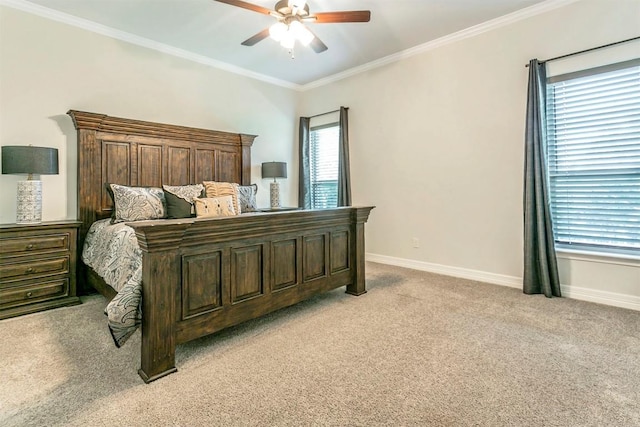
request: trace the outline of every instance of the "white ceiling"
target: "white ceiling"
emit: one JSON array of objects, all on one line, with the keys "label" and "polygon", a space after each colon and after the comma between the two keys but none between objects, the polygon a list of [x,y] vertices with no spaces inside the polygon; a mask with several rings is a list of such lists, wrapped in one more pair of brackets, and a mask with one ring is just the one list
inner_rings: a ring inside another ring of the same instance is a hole
[{"label": "white ceiling", "polygon": [[[91,29],[92,25],[103,30],[113,30],[121,37],[149,41],[161,46],[207,60],[227,68],[295,87],[308,84],[364,65],[487,22],[542,3],[552,3],[556,0],[308,0],[311,13],[348,10],[371,10],[371,22],[364,23],[309,24],[310,28],[328,47],[327,51],[317,54],[309,47],[295,47],[295,60],[276,42],[268,38],[251,47],[242,46],[241,42],[275,22],[273,17],[211,0],[28,0],[2,0],[0,4],[5,4]],[[272,9],[277,0],[248,0],[252,3]]]}]

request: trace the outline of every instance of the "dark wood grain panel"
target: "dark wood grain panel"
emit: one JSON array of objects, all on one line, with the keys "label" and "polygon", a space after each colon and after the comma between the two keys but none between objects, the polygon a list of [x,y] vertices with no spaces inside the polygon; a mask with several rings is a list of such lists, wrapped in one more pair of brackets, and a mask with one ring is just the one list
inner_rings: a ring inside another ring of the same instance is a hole
[{"label": "dark wood grain panel", "polygon": [[102,158],[103,160],[102,164],[103,174],[107,182],[125,185],[129,185],[131,173],[130,156],[131,148],[129,144],[104,140],[102,143],[103,154]]},{"label": "dark wood grain panel", "polygon": [[330,244],[330,270],[331,274],[346,270],[350,267],[349,261],[350,255],[350,235],[349,230],[336,231],[331,231]]},{"label": "dark wood grain panel", "polygon": [[167,158],[165,174],[166,178],[163,184],[176,185],[183,185],[192,184],[191,177],[191,151],[189,147],[174,146],[170,146],[166,148],[167,154]]},{"label": "dark wood grain panel", "polygon": [[[112,184],[131,185],[131,148],[130,144],[103,140],[101,145],[102,147],[102,154],[100,167],[102,171],[102,176],[105,184]],[[96,194],[101,194],[101,203],[100,210],[108,210],[112,209],[112,202],[104,184],[96,189]]]},{"label": "dark wood grain panel", "polygon": [[236,153],[228,152],[219,150],[217,153],[216,172],[216,180],[223,182],[235,182],[234,177],[238,176],[238,173],[241,169],[239,162],[240,156]]},{"label": "dark wood grain panel", "polygon": [[298,283],[297,276],[298,271],[297,254],[298,245],[297,244],[297,239],[292,239],[282,240],[272,242],[271,247],[272,256],[271,259],[272,283],[271,290],[277,290],[296,285]]},{"label": "dark wood grain panel", "polygon": [[137,166],[138,186],[149,187],[161,187],[163,183],[163,158],[162,147],[157,145],[148,145],[138,144],[138,159]]},{"label": "dark wood grain panel", "polygon": [[253,246],[238,248],[232,248],[230,252],[231,262],[231,289],[232,303],[237,303],[263,294],[264,290],[263,276],[263,249],[262,245],[255,245]]},{"label": "dark wood grain panel", "polygon": [[184,256],[182,260],[182,270],[183,274],[182,283],[182,319],[186,319],[195,315],[205,312],[213,310],[222,306],[222,251],[216,251],[203,254]]},{"label": "dark wood grain panel", "polygon": [[323,233],[319,235],[311,235],[303,237],[303,255],[304,259],[303,264],[303,281],[305,282],[322,277],[326,276],[326,266],[327,262],[326,257],[326,237]]},{"label": "dark wood grain panel", "polygon": [[216,168],[216,149],[195,148],[195,182],[199,182],[215,180]]}]

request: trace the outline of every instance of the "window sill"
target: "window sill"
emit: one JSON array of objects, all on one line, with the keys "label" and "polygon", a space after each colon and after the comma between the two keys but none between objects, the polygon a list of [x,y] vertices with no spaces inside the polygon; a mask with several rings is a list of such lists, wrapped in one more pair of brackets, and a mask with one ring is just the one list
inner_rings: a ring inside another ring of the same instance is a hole
[{"label": "window sill", "polygon": [[640,267],[640,256],[637,256],[629,254],[616,254],[573,249],[561,248],[556,248],[556,254],[558,258],[563,259],[582,261],[608,264],[612,264],[636,267]]}]

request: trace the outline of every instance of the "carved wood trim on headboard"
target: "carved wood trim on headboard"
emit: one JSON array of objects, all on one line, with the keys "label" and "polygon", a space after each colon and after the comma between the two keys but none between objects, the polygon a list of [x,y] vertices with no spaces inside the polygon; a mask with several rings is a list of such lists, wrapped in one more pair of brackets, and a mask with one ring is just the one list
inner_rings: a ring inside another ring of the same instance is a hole
[{"label": "carved wood trim on headboard", "polygon": [[225,132],[112,117],[102,114],[70,110],[67,114],[71,116],[78,133],[78,218],[83,224],[80,230],[80,246],[89,227],[97,219],[109,216],[112,210],[111,202],[104,184],[111,183],[134,186],[150,186],[159,187],[163,184],[180,185],[198,183],[207,180],[235,182],[245,185],[251,184],[251,147],[256,135]]}]

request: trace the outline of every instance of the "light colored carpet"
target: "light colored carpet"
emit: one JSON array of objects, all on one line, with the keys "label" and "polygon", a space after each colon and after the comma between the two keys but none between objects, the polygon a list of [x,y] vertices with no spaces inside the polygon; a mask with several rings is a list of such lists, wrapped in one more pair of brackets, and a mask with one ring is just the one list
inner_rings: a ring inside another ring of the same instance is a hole
[{"label": "light colored carpet", "polygon": [[113,346],[102,311],[106,302],[99,296],[87,297],[82,305],[0,321],[0,425],[5,426],[214,426],[361,426],[390,425],[465,426],[640,426],[640,312],[566,299],[523,295],[519,290],[367,262],[367,294],[354,298],[340,289],[217,334],[177,347],[178,372],[146,386],[138,376],[140,336],[138,332],[121,350]]}]

